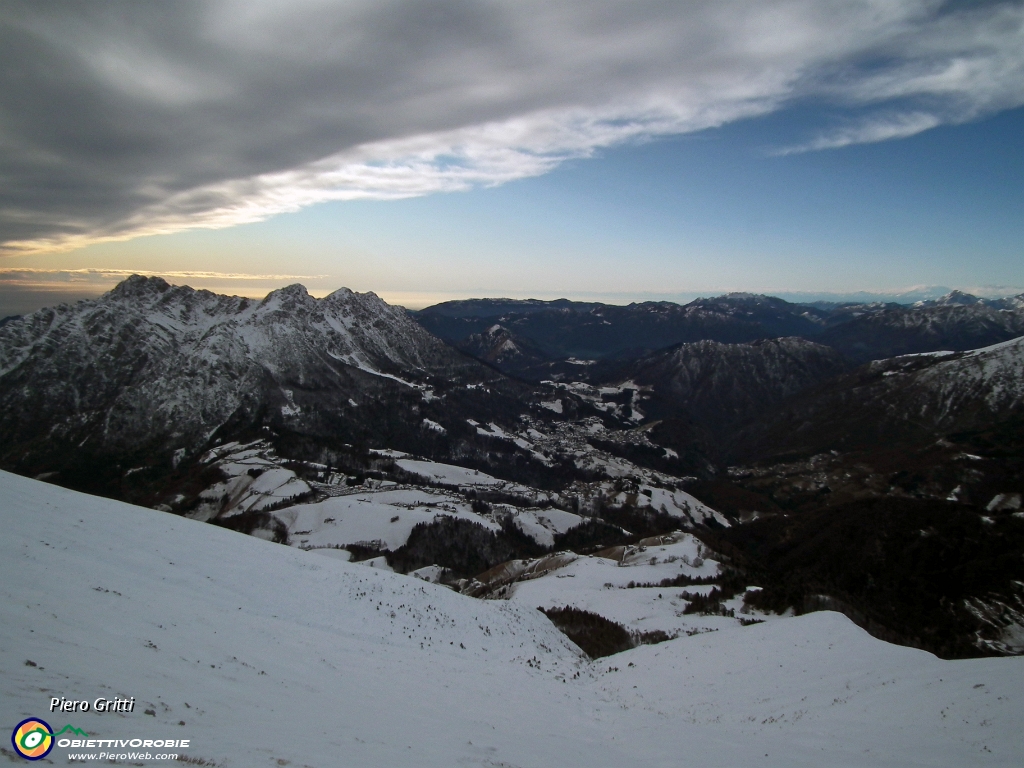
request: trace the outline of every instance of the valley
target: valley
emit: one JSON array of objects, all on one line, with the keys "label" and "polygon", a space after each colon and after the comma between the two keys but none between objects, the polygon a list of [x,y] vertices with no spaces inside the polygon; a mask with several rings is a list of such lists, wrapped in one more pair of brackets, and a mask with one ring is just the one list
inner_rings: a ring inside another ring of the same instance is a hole
[{"label": "valley", "polygon": [[[614,636],[627,648],[831,607],[878,637],[953,658],[1024,653],[1022,454],[1018,426],[1024,413],[1024,348],[1018,338],[970,351],[936,350],[861,363],[826,343],[828,331],[867,318],[898,317],[900,327],[947,328],[927,343],[949,343],[949,309],[1001,314],[1003,334],[1023,311],[1016,302],[966,304],[963,296],[906,308],[823,309],[745,295],[654,308],[483,300],[445,305],[411,315],[372,296],[342,290],[319,300],[294,285],[255,303],[133,276],[101,299],[36,312],[0,327],[1,466],[51,483],[141,505],[332,558],[419,578],[477,598],[533,602],[547,611],[582,610],[577,638]],[[597,360],[552,355],[542,333],[524,345],[515,334],[551,327],[547,314],[556,313],[566,338],[626,334],[648,345],[689,333],[708,337],[630,356],[611,343]],[[464,329],[486,324],[508,358],[479,347],[456,349],[424,330],[441,321]],[[991,338],[991,324],[971,322],[959,339]]]}]

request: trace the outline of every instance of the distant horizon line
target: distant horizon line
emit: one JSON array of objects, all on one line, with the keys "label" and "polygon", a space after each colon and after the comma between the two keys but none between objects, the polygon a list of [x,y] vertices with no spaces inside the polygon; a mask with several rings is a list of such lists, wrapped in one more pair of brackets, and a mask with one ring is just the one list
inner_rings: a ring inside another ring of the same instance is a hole
[{"label": "distant horizon line", "polygon": [[[764,295],[799,304],[884,302],[906,304],[937,299],[956,291],[985,299],[999,299],[1024,294],[1024,287],[999,285],[962,286],[958,287],[919,284],[899,289],[840,291],[814,290],[742,290],[730,289],[662,291],[538,291],[479,289],[444,291],[370,290],[387,302],[414,311],[452,301],[491,300],[551,302],[561,300],[624,306],[629,304],[658,301],[686,304],[698,299],[716,298],[733,294]],[[27,314],[46,307],[99,297],[124,280],[111,281],[112,277],[125,278],[135,275],[166,278],[170,281],[192,278],[189,285],[193,289],[260,299],[286,285],[256,285],[252,284],[307,279],[321,284],[334,276],[326,275],[247,275],[232,273],[107,269],[49,270],[7,268],[0,270],[0,318]],[[322,298],[341,288],[362,292],[366,291],[346,286],[331,288],[303,286],[312,297]],[[66,279],[46,280],[44,276],[61,277]]]}]

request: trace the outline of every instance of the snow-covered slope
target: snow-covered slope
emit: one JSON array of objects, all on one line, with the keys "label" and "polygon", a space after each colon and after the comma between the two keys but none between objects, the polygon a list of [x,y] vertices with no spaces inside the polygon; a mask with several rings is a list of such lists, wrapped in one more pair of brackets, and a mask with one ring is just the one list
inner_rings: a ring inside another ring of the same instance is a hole
[{"label": "snow-covered slope", "polygon": [[964,408],[985,407],[993,413],[1005,413],[1024,406],[1024,336],[964,354],[948,361],[941,361],[917,375],[919,386],[932,392],[937,401],[935,406],[943,417]]},{"label": "snow-covered slope", "polygon": [[372,372],[398,366],[405,370],[427,370],[451,360],[448,349],[410,320],[402,308],[390,306],[372,293],[358,294],[344,288],[319,301],[298,284],[274,291],[261,301],[216,294],[183,286],[171,286],[160,278],[133,276],[100,298],[38,311],[4,326],[4,343],[0,350],[0,375],[6,374],[34,354],[76,344],[97,357],[115,350],[95,349],[97,342],[144,342],[143,336],[151,334],[150,347],[141,351],[179,356],[188,353],[210,364],[238,359],[256,360],[270,367],[294,363],[312,346],[319,347],[322,354]]},{"label": "snow-covered slope", "polygon": [[990,429],[1024,414],[1024,336],[973,351],[911,354],[870,363],[803,396],[790,399],[734,441],[750,456],[795,451],[810,453],[824,450],[882,446],[898,441],[908,442],[933,440],[940,435],[962,431]]},{"label": "snow-covered slope", "polygon": [[955,305],[964,305],[968,306],[977,305],[1001,309],[1015,310],[1024,308],[1024,294],[1020,294],[998,298],[983,298],[957,290],[954,290],[936,299],[916,301],[912,307],[921,307]]},{"label": "snow-covered slope", "polygon": [[[672,638],[730,629],[739,624],[781,619],[777,614],[764,614],[743,605],[743,593],[721,601],[722,612],[685,613],[692,596],[698,594],[705,597],[720,585],[714,582],[723,574],[715,554],[689,533],[676,533],[640,541],[638,545],[613,547],[588,556],[562,552],[532,561],[513,561],[482,575],[472,588],[471,593],[506,599],[524,606],[551,609],[570,607],[594,613],[621,625],[635,637],[658,631]],[[698,582],[681,586],[660,586],[673,580]]]},{"label": "snow-covered slope", "polygon": [[[217,471],[224,477],[198,494],[198,503],[181,512],[190,519],[228,521],[235,516],[274,511],[255,521],[249,533],[302,548],[336,551],[352,544],[390,551],[405,545],[416,524],[428,524],[438,518],[451,517],[478,524],[491,531],[499,531],[505,518],[543,547],[553,546],[554,536],[582,523],[583,517],[550,505],[565,502],[559,495],[499,479],[478,470],[413,458],[399,451],[374,451],[375,455],[395,459],[393,476],[404,480],[371,480],[354,487],[347,485],[345,474],[324,471],[327,482],[312,482],[319,495],[285,463],[264,440],[246,444],[228,443],[206,452],[199,462]],[[495,495],[505,501],[499,504],[472,505],[480,493]],[[681,491],[653,490],[667,498],[687,497],[696,510],[701,504]],[[162,511],[173,511],[172,506],[160,505]]]},{"label": "snow-covered slope", "polygon": [[860,361],[886,358],[904,354],[946,349],[967,350],[1011,339],[1024,333],[1024,314],[1021,310],[1020,297],[997,301],[972,301],[964,294],[950,294],[930,305],[907,307],[887,305],[882,308],[847,309],[852,318],[825,331],[818,340],[835,348],[851,358]]},{"label": "snow-covered slope", "polygon": [[[0,720],[12,726],[30,715],[84,729],[92,738],[188,738],[182,756],[224,766],[517,766],[691,765],[838,766],[1018,766],[1024,759],[1019,733],[1024,729],[1024,659],[1008,658],[945,662],[926,653],[877,642],[838,614],[822,613],[642,647],[591,665],[534,609],[502,601],[478,601],[421,581],[317,556],[174,516],[90,497],[0,472],[0,591]],[[134,695],[138,706],[132,714],[47,713],[50,696],[89,700]],[[55,748],[49,758],[62,765],[69,750]]]},{"label": "snow-covered slope", "polygon": [[921,421],[942,429],[978,424],[991,424],[1024,407],[1024,335],[1017,338],[968,352],[940,352],[906,355],[872,363],[862,368],[855,385],[866,412],[884,402],[892,417]]}]

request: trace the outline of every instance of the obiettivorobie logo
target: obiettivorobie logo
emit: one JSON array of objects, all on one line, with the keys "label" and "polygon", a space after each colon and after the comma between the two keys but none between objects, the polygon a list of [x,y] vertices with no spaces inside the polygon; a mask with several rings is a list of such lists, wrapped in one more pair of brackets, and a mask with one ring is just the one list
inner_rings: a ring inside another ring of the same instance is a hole
[{"label": "obiettivorobie logo", "polygon": [[[33,761],[45,758],[54,747],[79,749],[112,748],[167,748],[186,749],[190,747],[190,739],[122,739],[92,738],[84,731],[67,724],[57,733],[42,719],[33,717],[24,720],[15,727],[11,736],[11,742],[17,754],[27,760]],[[90,754],[69,754],[69,760],[83,759],[118,760],[141,759],[178,760],[178,753],[152,754],[148,753],[115,753],[101,752]],[[69,739],[65,734],[75,737]]]},{"label": "obiettivorobie logo", "polygon": [[56,742],[56,737],[68,732],[78,736],[88,737],[87,733],[70,725],[66,726],[55,734],[49,724],[38,718],[28,718],[17,725],[12,732],[11,740],[16,753],[27,760],[36,761],[47,756]]}]

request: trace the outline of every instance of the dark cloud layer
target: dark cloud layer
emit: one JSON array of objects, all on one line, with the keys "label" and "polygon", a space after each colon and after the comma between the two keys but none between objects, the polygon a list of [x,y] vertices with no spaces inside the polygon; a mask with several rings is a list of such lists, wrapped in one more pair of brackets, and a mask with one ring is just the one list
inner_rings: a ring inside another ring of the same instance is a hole
[{"label": "dark cloud layer", "polygon": [[200,226],[227,226],[325,199],[400,197],[495,183],[544,172],[561,162],[625,140],[697,130],[812,99],[856,109],[859,118],[779,151],[801,151],[904,136],[942,123],[961,121],[1024,103],[1024,8],[1020,2],[945,3],[932,0],[761,0],[757,2],[570,1],[375,0],[371,2],[248,2],[7,2],[0,6],[0,246],[12,253],[68,247],[95,240]]}]

